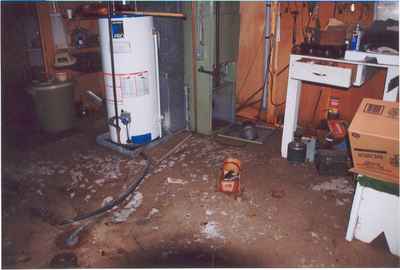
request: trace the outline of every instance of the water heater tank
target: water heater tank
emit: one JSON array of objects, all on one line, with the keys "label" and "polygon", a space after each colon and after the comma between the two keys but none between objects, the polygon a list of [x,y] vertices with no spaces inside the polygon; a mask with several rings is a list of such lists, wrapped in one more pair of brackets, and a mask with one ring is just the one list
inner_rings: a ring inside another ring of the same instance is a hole
[{"label": "water heater tank", "polygon": [[110,137],[112,141],[118,143],[118,138],[116,124],[118,120],[120,129],[119,133],[121,145],[130,142],[141,144],[147,143],[161,136],[161,122],[158,65],[157,46],[157,39],[153,32],[153,18],[146,16],[139,17],[113,16],[111,19],[112,28],[113,54],[115,73],[115,81],[118,116],[119,120],[115,119],[115,115],[112,72],[112,62],[110,50],[109,29],[108,18],[99,18],[99,29],[100,43],[106,95],[107,112],[109,121]]}]

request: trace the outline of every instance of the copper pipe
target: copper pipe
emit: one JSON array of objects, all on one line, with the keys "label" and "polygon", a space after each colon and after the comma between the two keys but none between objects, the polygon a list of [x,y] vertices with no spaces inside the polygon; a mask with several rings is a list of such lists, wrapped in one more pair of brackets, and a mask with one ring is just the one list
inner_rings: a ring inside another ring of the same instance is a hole
[{"label": "copper pipe", "polygon": [[163,17],[178,18],[182,19],[186,19],[185,15],[181,13],[175,13],[157,12],[138,11],[117,11],[117,13],[125,14],[130,15],[146,16]]}]

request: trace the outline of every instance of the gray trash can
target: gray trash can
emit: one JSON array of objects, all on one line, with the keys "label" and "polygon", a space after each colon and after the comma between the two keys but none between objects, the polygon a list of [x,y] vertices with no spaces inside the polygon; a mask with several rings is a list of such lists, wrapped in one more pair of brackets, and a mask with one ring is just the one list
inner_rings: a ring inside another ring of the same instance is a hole
[{"label": "gray trash can", "polygon": [[33,97],[37,117],[41,128],[45,131],[55,133],[71,129],[73,125],[74,116],[73,91],[74,84],[73,81],[57,82],[59,81],[50,81],[48,82],[34,83],[29,90],[30,93]]}]

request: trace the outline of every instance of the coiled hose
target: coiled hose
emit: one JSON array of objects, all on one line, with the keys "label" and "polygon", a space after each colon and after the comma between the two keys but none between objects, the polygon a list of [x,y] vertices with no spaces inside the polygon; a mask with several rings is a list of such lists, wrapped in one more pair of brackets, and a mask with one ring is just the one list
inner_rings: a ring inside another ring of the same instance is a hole
[{"label": "coiled hose", "polygon": [[65,225],[98,216],[113,208],[114,206],[118,205],[124,201],[138,186],[143,180],[145,176],[149,173],[151,163],[149,158],[144,152],[140,152],[139,155],[141,155],[146,162],[145,168],[139,178],[128,186],[127,190],[119,195],[117,198],[108,203],[102,207],[95,210],[91,212],[82,214],[75,217],[76,218],[69,219],[62,221],[60,225]]}]

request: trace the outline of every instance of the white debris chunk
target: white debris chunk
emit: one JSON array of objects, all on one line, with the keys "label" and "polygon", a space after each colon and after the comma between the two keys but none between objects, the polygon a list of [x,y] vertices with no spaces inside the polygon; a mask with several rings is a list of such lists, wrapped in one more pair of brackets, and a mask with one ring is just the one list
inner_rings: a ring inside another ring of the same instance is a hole
[{"label": "white debris chunk", "polygon": [[217,226],[218,224],[214,221],[210,221],[212,222],[208,222],[201,230],[201,232],[205,237],[207,239],[223,239],[225,238]]},{"label": "white debris chunk", "polygon": [[96,180],[95,179],[95,183],[100,186],[104,184],[105,180],[106,179],[101,178]]},{"label": "white debris chunk", "polygon": [[221,211],[221,214],[225,216],[229,215],[224,211]]},{"label": "white debris chunk", "polygon": [[140,192],[136,192],[130,201],[120,210],[113,213],[113,222],[117,223],[126,221],[131,214],[136,211],[136,210],[141,204],[143,200],[143,196]]},{"label": "white debris chunk", "polygon": [[146,218],[146,219],[150,219],[153,215],[158,214],[160,211],[158,209],[154,208],[152,208],[150,212],[148,214]]},{"label": "white debris chunk", "polygon": [[172,168],[175,164],[175,161],[172,161],[172,160],[168,162],[168,167]]},{"label": "white debris chunk", "polygon": [[317,233],[313,232],[311,232],[311,236],[314,238],[319,239],[319,237]]},{"label": "white debris chunk", "polygon": [[338,178],[328,181],[324,182],[320,184],[314,185],[311,190],[318,191],[335,191],[341,194],[352,194],[354,191],[354,187],[350,184],[348,180],[344,178]]},{"label": "white debris chunk", "polygon": [[207,216],[211,216],[214,212],[215,211],[210,210],[206,210],[206,214]]},{"label": "white debris chunk", "polygon": [[344,204],[344,202],[339,199],[336,199],[336,205],[339,206],[343,206]]},{"label": "white debris chunk", "polygon": [[181,185],[188,183],[184,180],[176,178],[168,177],[167,178],[167,182],[170,184],[183,184]]}]

